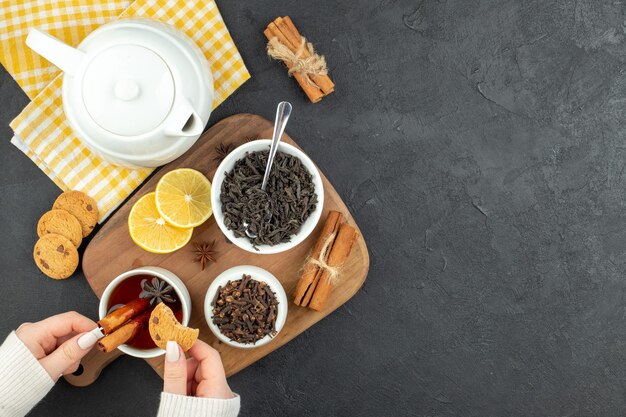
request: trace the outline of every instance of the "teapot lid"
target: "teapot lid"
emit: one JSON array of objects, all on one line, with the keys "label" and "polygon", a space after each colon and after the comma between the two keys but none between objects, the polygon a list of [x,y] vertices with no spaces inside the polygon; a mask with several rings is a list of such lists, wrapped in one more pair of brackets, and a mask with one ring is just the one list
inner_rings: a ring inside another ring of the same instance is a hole
[{"label": "teapot lid", "polygon": [[167,65],[160,56],[150,49],[135,44],[119,44],[101,51],[86,66],[82,80],[82,97],[87,112],[100,127],[112,133],[123,136],[136,136],[153,130],[162,123],[170,111],[174,100],[174,80]]}]

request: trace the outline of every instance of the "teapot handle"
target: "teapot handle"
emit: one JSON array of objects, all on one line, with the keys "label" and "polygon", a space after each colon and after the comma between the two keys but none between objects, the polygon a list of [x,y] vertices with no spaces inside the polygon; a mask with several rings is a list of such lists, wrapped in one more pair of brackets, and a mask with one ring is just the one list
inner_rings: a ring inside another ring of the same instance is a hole
[{"label": "teapot handle", "polygon": [[166,135],[174,137],[188,137],[200,135],[204,129],[204,125],[201,119],[189,101],[185,98],[175,103],[170,115],[167,119],[164,131]]},{"label": "teapot handle", "polygon": [[51,62],[67,74],[73,75],[84,57],[84,53],[79,50],[68,45],[56,38],[42,31],[35,29],[31,29],[26,39],[26,44],[35,52]]}]

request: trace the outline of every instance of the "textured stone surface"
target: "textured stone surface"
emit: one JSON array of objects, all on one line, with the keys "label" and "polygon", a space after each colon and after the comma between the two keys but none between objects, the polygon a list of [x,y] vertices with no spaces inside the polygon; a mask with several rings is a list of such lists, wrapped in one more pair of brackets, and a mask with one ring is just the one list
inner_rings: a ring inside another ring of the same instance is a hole
[{"label": "textured stone surface", "polygon": [[[253,77],[212,115],[210,123],[238,112],[253,112],[272,118],[275,104],[285,98],[295,105],[288,131],[325,172],[349,206],[361,226],[371,250],[372,270],[362,290],[349,303],[294,341],[229,380],[243,399],[242,416],[400,416],[573,415],[622,416],[626,405],[624,272],[626,268],[626,217],[624,213],[626,177],[624,6],[621,1],[562,1],[414,0],[281,2],[218,2]],[[0,260],[5,288],[0,306],[0,334],[20,324],[73,308],[94,317],[98,303],[80,275],[61,283],[43,278],[31,260],[37,217],[48,209],[59,191],[28,159],[8,143],[11,133],[7,125],[26,103],[25,96],[6,73],[0,73],[0,151]],[[94,385],[80,390],[60,382],[32,415],[154,416],[162,382],[144,362],[124,357],[111,365]],[[338,91],[320,104],[310,105],[283,69],[265,57],[262,28],[277,15],[289,14],[327,57]]]}]

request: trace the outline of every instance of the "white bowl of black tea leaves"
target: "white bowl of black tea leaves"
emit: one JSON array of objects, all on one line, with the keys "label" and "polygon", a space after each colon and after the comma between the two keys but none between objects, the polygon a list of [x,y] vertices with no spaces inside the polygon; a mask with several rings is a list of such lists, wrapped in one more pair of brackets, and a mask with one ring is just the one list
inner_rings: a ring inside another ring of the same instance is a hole
[{"label": "white bowl of black tea leaves", "polygon": [[324,191],[321,177],[315,165],[307,155],[298,148],[283,142],[279,144],[266,189],[261,188],[271,141],[263,139],[246,143],[235,149],[225,157],[217,169],[212,184],[214,191],[211,196],[213,211],[216,222],[229,241],[247,251],[258,254],[273,254],[286,251],[296,246],[306,239],[315,228],[320,218],[324,203]]},{"label": "white bowl of black tea leaves", "polygon": [[285,324],[288,308],[288,302],[286,294],[282,286],[276,277],[269,272],[259,267],[248,265],[243,265],[228,269],[215,278],[207,291],[204,304],[205,318],[210,329],[217,338],[224,343],[234,347],[243,348],[254,348],[267,344],[276,337]]}]

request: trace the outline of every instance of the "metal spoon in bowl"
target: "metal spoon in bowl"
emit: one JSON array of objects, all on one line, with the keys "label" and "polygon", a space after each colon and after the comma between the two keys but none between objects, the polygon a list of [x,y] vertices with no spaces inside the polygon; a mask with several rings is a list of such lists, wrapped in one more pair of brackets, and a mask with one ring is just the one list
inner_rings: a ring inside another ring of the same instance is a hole
[{"label": "metal spoon in bowl", "polygon": [[[278,145],[280,141],[285,129],[292,110],[292,105],[288,102],[283,101],[278,104],[276,112],[275,121],[272,140],[265,171],[261,187],[261,191],[265,191],[270,174],[274,158],[278,149]],[[248,237],[252,239],[256,238],[257,234],[249,230],[249,223],[245,220],[242,225],[246,228],[245,232]],[[267,222],[271,220],[272,212],[268,209],[264,220]]]}]

